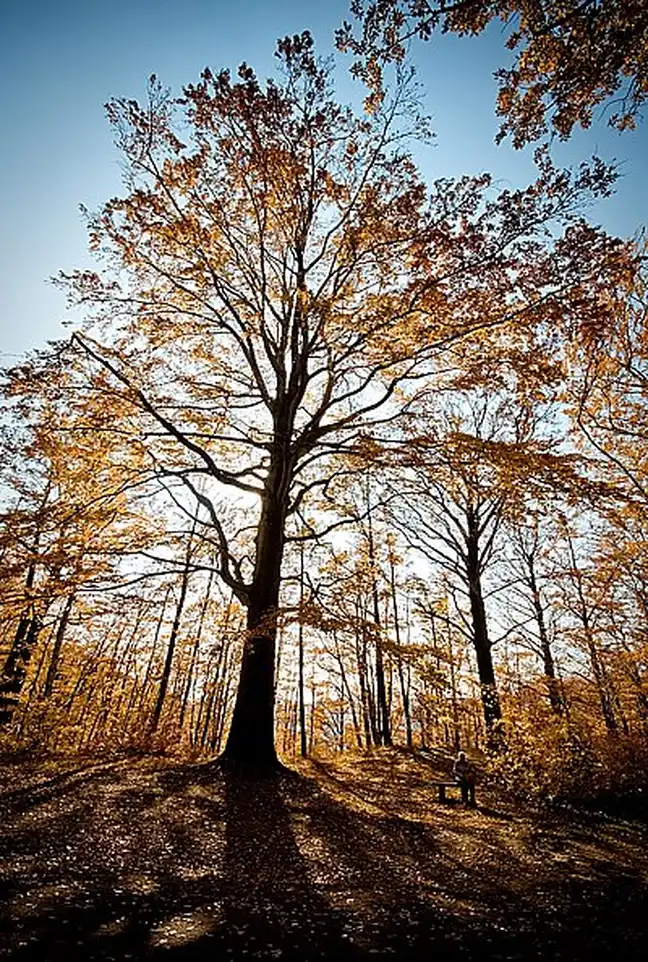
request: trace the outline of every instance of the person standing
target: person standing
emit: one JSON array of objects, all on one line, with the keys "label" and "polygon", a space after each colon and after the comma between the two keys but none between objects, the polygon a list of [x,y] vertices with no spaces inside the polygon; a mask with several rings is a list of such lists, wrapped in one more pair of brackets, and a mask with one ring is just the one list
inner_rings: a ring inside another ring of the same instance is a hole
[{"label": "person standing", "polygon": [[464,751],[460,751],[454,762],[452,771],[453,777],[461,789],[462,799],[462,803],[474,807],[476,806],[475,793],[475,783],[476,779],[474,767],[468,760]]}]

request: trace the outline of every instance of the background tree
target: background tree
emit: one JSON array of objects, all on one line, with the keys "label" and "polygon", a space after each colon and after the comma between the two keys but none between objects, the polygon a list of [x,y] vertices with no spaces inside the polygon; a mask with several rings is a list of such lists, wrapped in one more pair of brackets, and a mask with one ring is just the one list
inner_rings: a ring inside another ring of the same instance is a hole
[{"label": "background tree", "polygon": [[646,259],[642,243],[638,243],[629,247],[635,266],[606,294],[614,309],[606,314],[611,323],[581,323],[567,328],[564,349],[565,378],[563,392],[565,407],[574,427],[574,439],[579,446],[600,461],[598,472],[625,492],[627,499],[626,511],[631,511],[634,503],[638,513],[643,515],[648,494],[647,472],[648,468],[648,311]]},{"label": "background tree", "polygon": [[112,435],[101,431],[111,411],[108,402],[102,411],[85,409],[85,419],[78,416],[86,401],[72,398],[73,386],[65,377],[61,352],[56,351],[42,358],[38,379],[29,364],[5,372],[2,397],[3,453],[1,476],[7,506],[0,516],[0,539],[4,577],[0,589],[5,615],[15,631],[6,655],[0,688],[1,720],[9,724],[26,678],[28,665],[44,630],[56,623],[45,689],[50,693],[57,668],[58,656],[78,594],[99,583],[113,584],[124,553],[135,552],[153,539],[146,515],[124,494],[131,484],[137,484],[138,464],[131,451],[117,451]]},{"label": "background tree", "polygon": [[551,516],[551,511],[539,504],[530,514],[525,523],[514,525],[510,531],[510,554],[507,570],[511,575],[511,583],[508,595],[514,618],[518,626],[519,636],[541,660],[548,698],[552,711],[561,717],[565,709],[564,700],[557,674],[554,646],[555,626],[550,599],[547,595],[551,592],[551,576],[547,568],[547,558],[551,559],[555,544],[555,532],[552,537],[548,523],[540,521],[541,517]]},{"label": "background tree", "polygon": [[[392,517],[412,547],[426,557],[433,567],[445,570],[448,584],[467,604],[456,603],[476,657],[486,727],[495,745],[496,727],[502,716],[492,651],[495,642],[489,630],[487,599],[493,603],[512,587],[504,575],[494,578],[493,572],[503,561],[502,546],[506,539],[505,523],[520,526],[528,510],[536,509],[539,501],[555,491],[572,490],[581,483],[573,458],[560,453],[556,442],[543,429],[542,405],[527,406],[523,398],[505,390],[503,377],[499,393],[494,382],[489,389],[449,393],[445,401],[436,402],[417,422],[405,449],[397,453],[397,480],[391,482],[399,496],[390,503]],[[520,625],[505,627],[501,615],[497,620],[499,638],[505,638]],[[550,650],[545,632],[544,662],[550,666]],[[524,389],[533,394],[531,373]]]}]

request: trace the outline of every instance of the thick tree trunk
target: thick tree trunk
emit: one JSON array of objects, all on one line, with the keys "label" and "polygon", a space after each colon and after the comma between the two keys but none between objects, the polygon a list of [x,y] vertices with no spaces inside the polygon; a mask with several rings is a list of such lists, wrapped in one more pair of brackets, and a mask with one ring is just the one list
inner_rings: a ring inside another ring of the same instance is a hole
[{"label": "thick tree trunk", "polygon": [[[41,620],[34,610],[33,602],[28,600],[27,607],[21,617],[7,658],[0,679],[0,725],[10,724],[19,700],[27,674],[28,666],[42,626]],[[31,598],[36,576],[36,563],[32,561],[28,566],[25,584],[26,599]],[[35,544],[35,551],[38,546],[38,535]]]},{"label": "thick tree trunk", "polygon": [[247,624],[247,636],[245,640],[237,693],[231,725],[223,758],[225,762],[241,768],[275,768],[278,762],[274,742],[274,683],[276,628],[276,615],[279,592],[273,593],[266,589],[258,592],[248,609]]},{"label": "thick tree trunk", "polygon": [[[256,555],[253,579],[248,593],[247,624],[237,692],[230,728],[222,760],[227,767],[260,771],[280,768],[274,743],[275,662],[281,569],[285,542],[285,528],[291,471],[287,455],[279,451],[270,468],[266,482],[256,540]],[[289,431],[279,432],[279,436],[289,436]]]},{"label": "thick tree trunk", "polygon": [[37,615],[32,614],[21,617],[11,650],[6,661],[0,680],[0,725],[6,725],[10,724],[19,701],[27,674],[28,666],[38,639],[42,624]]},{"label": "thick tree trunk", "polygon": [[468,540],[466,556],[466,571],[468,584],[473,634],[473,644],[476,656],[481,693],[482,704],[487,734],[487,741],[490,747],[498,747],[499,741],[495,729],[502,716],[492,658],[492,648],[488,633],[487,623],[481,583],[481,575],[479,563],[478,540],[475,532],[470,532]]}]

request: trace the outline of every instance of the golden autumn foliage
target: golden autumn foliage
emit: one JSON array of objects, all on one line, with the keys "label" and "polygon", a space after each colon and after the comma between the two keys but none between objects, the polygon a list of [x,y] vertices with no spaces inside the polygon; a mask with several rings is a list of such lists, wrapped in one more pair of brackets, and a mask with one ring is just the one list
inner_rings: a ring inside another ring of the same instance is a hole
[{"label": "golden autumn foliage", "polygon": [[[523,190],[496,190],[488,175],[424,182],[406,147],[429,132],[407,77],[361,117],[336,102],[329,73],[307,32],[279,43],[282,78],[263,84],[245,63],[236,78],[209,70],[175,98],[151,77],[147,104],[117,100],[107,107],[124,160],[124,192],[87,216],[90,244],[102,268],[60,277],[87,320],[72,337],[6,372],[2,528],[4,689],[11,708],[2,722],[10,744],[171,750],[204,757],[226,746],[226,758],[264,768],[283,755],[396,744],[480,748],[514,754],[535,724],[549,724],[545,769],[539,756],[534,784],[543,786],[567,741],[644,737],[645,637],[633,627],[644,602],[642,362],[645,315],[641,250],[586,223],[582,205],[613,190],[615,172],[596,160],[571,172],[557,169],[546,148],[536,152],[537,179]],[[595,525],[599,540],[587,542],[579,526]]]},{"label": "golden autumn foliage", "polygon": [[645,0],[446,0],[353,0],[350,7],[357,24],[346,23],[338,33],[338,46],[356,54],[354,69],[373,91],[368,103],[380,102],[382,83],[381,64],[404,59],[408,40],[413,37],[430,40],[436,31],[468,36],[481,34],[495,19],[501,23],[505,47],[514,53],[514,63],[495,72],[499,83],[497,113],[502,119],[498,140],[510,135],[516,148],[553,133],[566,140],[576,127],[589,128],[599,109],[608,108],[608,123],[619,130],[634,129],[648,95],[648,6]]}]

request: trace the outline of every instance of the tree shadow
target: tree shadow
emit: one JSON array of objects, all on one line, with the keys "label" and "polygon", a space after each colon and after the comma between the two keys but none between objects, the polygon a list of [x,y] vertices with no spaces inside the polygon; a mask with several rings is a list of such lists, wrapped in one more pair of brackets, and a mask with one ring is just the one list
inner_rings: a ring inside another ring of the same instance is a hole
[{"label": "tree shadow", "polygon": [[[223,861],[222,922],[218,930],[186,949],[173,952],[173,959],[207,959],[206,948],[225,950],[234,958],[280,958],[290,960],[326,960],[359,958],[344,931],[344,919],[311,884],[307,863],[296,842],[286,799],[300,780],[299,776],[276,775],[259,778],[223,772],[216,774],[223,784],[225,819],[225,848]],[[212,804],[209,799],[204,799],[204,811],[208,818]]]},{"label": "tree shadow", "polygon": [[[48,785],[48,790],[25,798],[28,803],[0,842],[0,888],[5,906],[2,919],[8,958],[21,962],[131,958],[190,960],[225,958],[316,960],[357,958],[343,930],[342,918],[310,884],[306,863],[296,843],[286,802],[286,777],[253,779],[195,765],[160,772],[153,785],[134,788],[124,776],[111,785],[90,774],[79,783],[80,793],[75,797],[65,780]],[[52,798],[58,783],[60,798]]]},{"label": "tree shadow", "polygon": [[[335,797],[325,781],[296,774],[254,779],[205,765],[147,768],[134,764],[132,769],[97,770],[71,784],[63,781],[6,818],[0,849],[0,886],[6,904],[0,915],[7,957],[14,962],[45,962],[49,960],[142,959],[196,962],[219,959],[286,959],[292,962],[354,960],[418,960],[434,954],[443,959],[594,959],[601,948],[624,953],[625,962],[644,959],[646,930],[644,903],[648,890],[639,855],[635,874],[624,865],[612,871],[613,851],[587,855],[587,845],[576,835],[563,838],[558,828],[534,854],[531,835],[506,848],[515,826],[482,813],[444,811],[426,820],[403,817],[389,799],[383,809],[350,794],[338,783]],[[581,859],[580,873],[542,874],[543,862],[556,857],[561,839],[570,843]]]},{"label": "tree shadow", "polygon": [[[86,764],[62,771],[28,785],[9,790],[1,791],[4,813],[23,812],[28,809],[63,793],[67,791],[78,791],[84,781],[100,778],[127,764],[127,760],[119,760],[90,765]],[[14,760],[13,765],[17,767]]]}]

